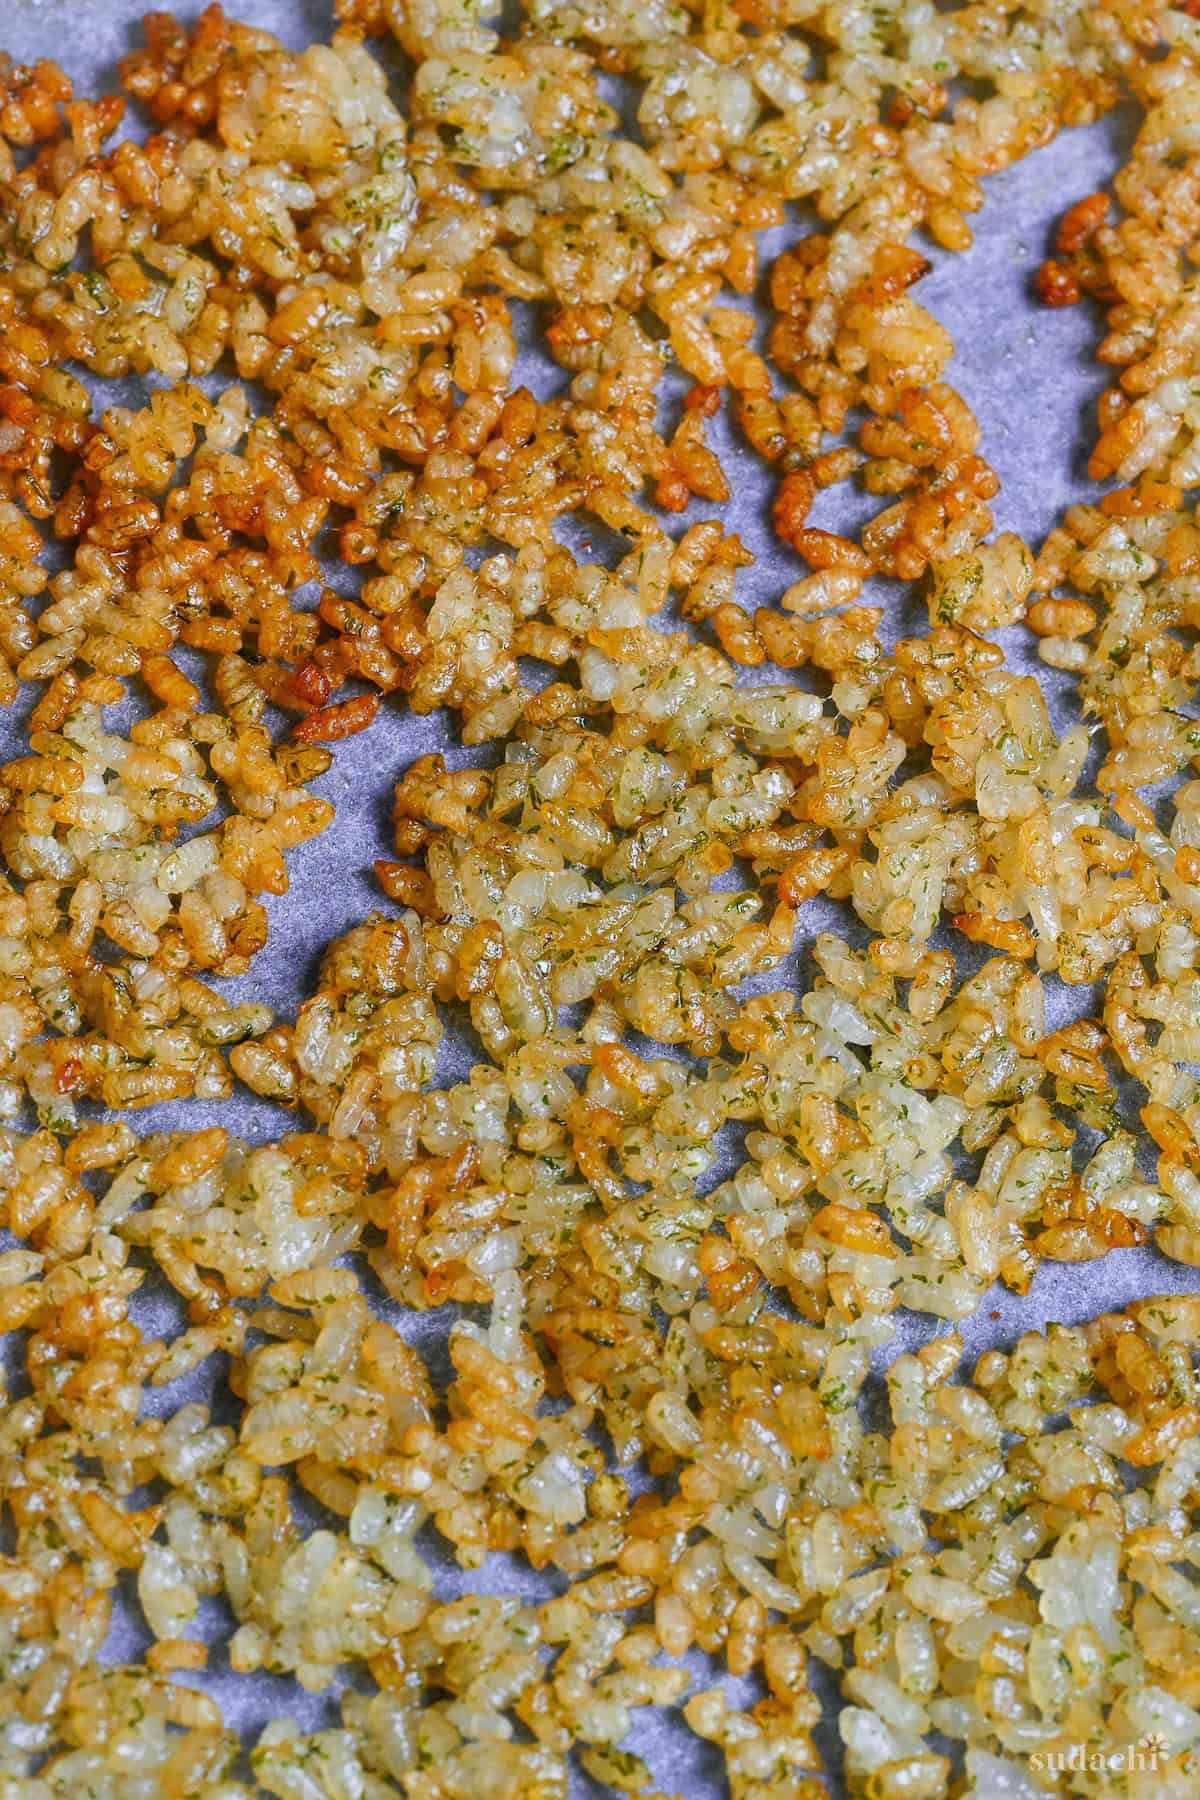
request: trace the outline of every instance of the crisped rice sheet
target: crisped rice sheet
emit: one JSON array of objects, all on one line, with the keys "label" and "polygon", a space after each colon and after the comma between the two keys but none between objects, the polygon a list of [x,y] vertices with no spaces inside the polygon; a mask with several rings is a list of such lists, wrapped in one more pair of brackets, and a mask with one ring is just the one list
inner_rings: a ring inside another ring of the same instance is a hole
[{"label": "crisped rice sheet", "polygon": [[498,19],[471,0],[342,0],[338,10],[256,5],[251,19],[18,10],[0,66],[0,1102],[0,1315],[9,1381],[0,1432],[0,1800],[558,1800],[581,1793],[775,1800],[1194,1799],[1200,1792],[1200,1296],[1200,534],[1192,510],[1200,475],[1200,19],[1152,4],[906,6],[533,0]]}]

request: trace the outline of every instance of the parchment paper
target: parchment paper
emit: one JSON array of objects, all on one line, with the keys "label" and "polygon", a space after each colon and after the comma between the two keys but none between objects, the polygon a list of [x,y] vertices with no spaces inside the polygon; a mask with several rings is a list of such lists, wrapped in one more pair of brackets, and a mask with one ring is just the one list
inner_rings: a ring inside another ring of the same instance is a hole
[{"label": "parchment paper", "polygon": [[[1049,311],[1034,299],[1030,282],[1065,205],[1106,183],[1136,125],[1130,108],[1094,126],[1068,133],[988,183],[972,249],[954,257],[922,242],[935,267],[915,294],[953,334],[957,349],[948,372],[981,421],[983,451],[1003,483],[994,507],[997,529],[1016,529],[1035,547],[1068,503],[1095,493],[1086,477],[1086,456],[1095,436],[1094,402],[1107,381],[1093,357],[1101,322],[1088,305]],[[272,936],[247,977],[216,985],[290,1016],[312,986],[322,948],[384,901],[372,874],[372,859],[393,854],[388,818],[393,780],[414,757],[437,748],[457,767],[479,758],[457,744],[444,714],[418,718],[391,701],[371,731],[338,747],[334,767],[315,787],[338,808],[333,826],[289,855],[290,892],[268,903]],[[1075,1322],[1148,1293],[1195,1289],[1197,1273],[1147,1249],[1119,1251],[1083,1266],[1041,1263],[1030,1294],[1020,1298],[997,1286],[962,1330],[969,1365],[981,1351],[1050,1321]],[[138,6],[126,0],[10,0],[0,20],[0,46],[20,61],[53,56],[86,94],[114,88],[116,59],[140,42]],[[805,570],[769,531],[771,486],[761,462],[717,420],[710,432],[734,490],[723,516],[758,558],[739,578],[743,604],[769,603]],[[205,1601],[202,1622],[215,1647],[204,1682],[251,1744],[265,1721],[287,1714],[309,1729],[337,1722],[336,1688],[308,1696],[289,1678],[233,1675],[220,1645],[233,1623],[223,1604]],[[661,1787],[691,1800],[713,1800],[726,1792],[718,1757],[673,1717],[642,1709],[628,1744],[648,1760]],[[294,1128],[296,1118],[240,1089],[229,1103],[178,1102],[130,1115],[140,1132],[219,1123],[255,1142]],[[483,1571],[467,1577],[429,1530],[422,1541],[446,1598],[467,1590],[543,1596],[563,1585],[560,1576],[535,1576],[519,1558],[494,1556]],[[297,49],[332,32],[332,7],[323,0],[227,0],[228,10]],[[832,929],[857,942],[868,936],[847,907],[817,900],[802,913],[802,938],[791,964],[754,984],[769,989],[796,978],[817,930]],[[1024,631],[1000,633],[1012,666],[1037,674],[1059,727],[1076,717],[1072,680],[1038,663]],[[435,1379],[450,1372],[443,1346],[455,1309],[405,1318],[374,1289],[369,1296],[429,1358]],[[219,1418],[238,1414],[212,1359],[194,1380],[149,1396],[155,1411],[172,1412],[186,1398],[206,1398]],[[899,583],[875,581],[862,598],[888,607],[887,638],[926,629],[924,610]],[[834,530],[860,525],[880,503],[844,484],[822,495],[811,521]],[[182,1312],[166,1285],[153,1278],[135,1301],[135,1315],[149,1335],[178,1328]],[[118,1660],[139,1655],[150,1640],[129,1590],[105,1652]],[[553,390],[563,373],[539,351],[530,326],[517,376],[541,396]],[[817,1737],[831,1765],[831,1793],[842,1794],[834,1684],[816,1671],[827,1713]],[[1095,1011],[1097,995],[1047,978],[1052,1026]],[[926,1341],[942,1328],[927,1315],[901,1314],[890,1354]],[[0,758],[21,753],[31,694],[0,720]],[[463,1078],[472,1053],[451,1028],[438,1061],[439,1084]],[[797,207],[786,225],[763,239],[763,262],[811,226]],[[605,561],[604,531],[574,528],[571,547]],[[721,1673],[697,1655],[694,1686],[711,1686]],[[753,1686],[725,1678],[732,1699],[753,1698]],[[715,513],[711,504],[698,501],[679,524]],[[321,1510],[301,1497],[298,1510],[317,1524]],[[608,1792],[583,1779],[573,1793]],[[745,671],[746,679],[778,679],[776,672]],[[960,967],[970,966],[956,938]]]}]

